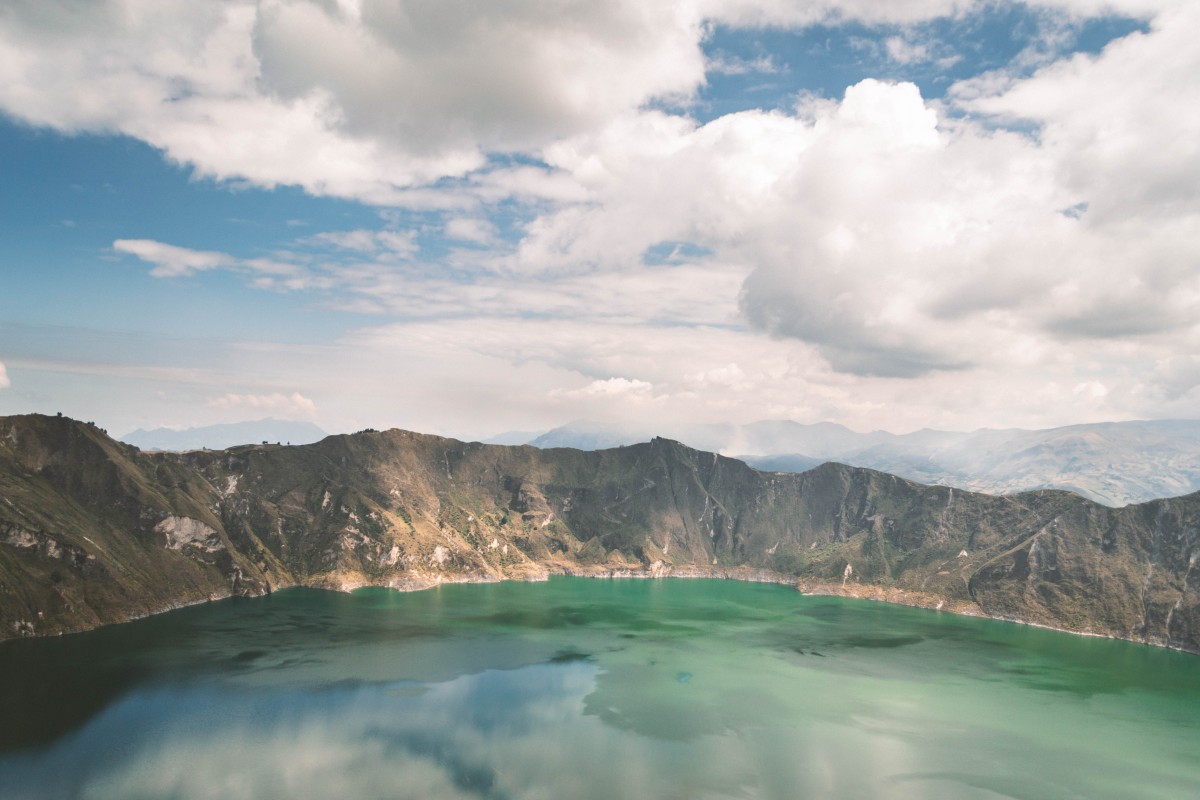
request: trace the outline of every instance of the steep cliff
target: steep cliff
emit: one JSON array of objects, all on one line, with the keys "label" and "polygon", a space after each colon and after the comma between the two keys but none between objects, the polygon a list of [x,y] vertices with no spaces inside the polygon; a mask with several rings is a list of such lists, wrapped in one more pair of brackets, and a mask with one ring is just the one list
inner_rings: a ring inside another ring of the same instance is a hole
[{"label": "steep cliff", "polygon": [[1041,491],[999,497],[917,484],[883,473],[829,463],[803,474],[763,473],[733,460],[664,440],[601,451],[482,445],[394,430],[332,437],[306,446],[246,446],[223,451],[147,454],[112,440],[92,425],[36,415],[0,419],[0,637],[78,630],[228,594],[258,594],[292,583],[343,588],[372,584],[414,589],[449,580],[532,579],[554,572],[585,574],[705,574],[793,580],[807,590],[870,596],[1019,620],[1200,651],[1200,574],[1200,494],[1112,510],[1066,492]]}]

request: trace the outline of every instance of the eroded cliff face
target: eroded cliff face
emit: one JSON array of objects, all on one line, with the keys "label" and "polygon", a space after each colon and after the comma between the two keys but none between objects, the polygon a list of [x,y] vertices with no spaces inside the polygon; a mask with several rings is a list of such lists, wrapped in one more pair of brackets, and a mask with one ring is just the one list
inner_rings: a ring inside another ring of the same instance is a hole
[{"label": "eroded cliff face", "polygon": [[1200,494],[1114,510],[1059,491],[997,497],[917,484],[881,473],[829,463],[805,474],[759,473],[740,462],[664,440],[598,452],[481,445],[394,430],[332,437],[306,447],[248,446],[222,451],[147,454],[112,440],[92,426],[64,419],[28,416],[0,419],[0,637],[78,630],[228,594],[258,594],[293,583],[344,589],[368,584],[415,589],[441,582],[541,578],[551,573],[602,575],[704,575],[795,582],[804,590],[849,594],[1008,618],[1200,651]]}]

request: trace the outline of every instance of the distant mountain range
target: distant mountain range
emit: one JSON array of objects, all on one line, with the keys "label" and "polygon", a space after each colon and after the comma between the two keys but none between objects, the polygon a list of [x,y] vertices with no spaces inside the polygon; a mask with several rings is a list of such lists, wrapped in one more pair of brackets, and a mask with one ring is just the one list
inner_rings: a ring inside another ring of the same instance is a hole
[{"label": "distant mountain range", "polygon": [[[653,430],[585,421],[570,423],[525,441],[539,448],[568,447],[591,450],[630,445],[663,435],[697,448],[735,456],[762,470],[800,473],[827,461],[880,470],[916,481],[996,494],[1044,488],[1069,490],[1112,507],[1200,490],[1200,420],[1163,420],[1086,424],[1040,430],[984,429],[968,433],[926,430],[900,435],[879,431],[859,433],[834,423],[803,424],[784,420],[738,425],[726,424],[679,426]],[[516,443],[511,436],[504,443]]]},{"label": "distant mountain range", "polygon": [[208,449],[221,449],[244,444],[255,444],[266,441],[282,444],[308,444],[318,441],[328,435],[324,430],[309,422],[265,418],[260,420],[226,424],[219,424],[178,430],[163,428],[148,430],[138,429],[121,436],[120,440],[144,450],[177,451]]}]

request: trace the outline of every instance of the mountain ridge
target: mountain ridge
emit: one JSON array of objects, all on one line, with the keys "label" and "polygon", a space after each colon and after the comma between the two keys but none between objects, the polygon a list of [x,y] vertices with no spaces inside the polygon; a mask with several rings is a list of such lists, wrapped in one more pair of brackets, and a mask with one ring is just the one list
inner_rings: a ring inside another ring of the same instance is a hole
[{"label": "mountain ridge", "polygon": [[[1200,491],[1200,420],[1151,420],[1091,423],[1036,430],[985,428],[965,433],[924,429],[905,434],[874,431],[862,434],[835,423],[803,424],[788,420],[768,420],[742,425],[679,426],[668,435],[697,448],[729,454],[763,470],[800,472],[818,462],[828,460],[884,471],[924,483],[945,485],[967,490],[1001,494],[1040,488],[1061,488],[1113,507]],[[578,420],[545,433],[529,442],[537,446],[611,447],[652,438],[646,430]]]},{"label": "mountain ridge", "polygon": [[540,579],[554,573],[596,575],[704,575],[791,582],[804,590],[871,597],[1200,651],[1200,597],[1192,585],[1200,555],[1200,493],[1113,510],[1066,492],[1048,490],[998,496],[924,485],[881,472],[829,463],[800,474],[758,472],[740,461],[666,439],[601,451],[486,445],[397,430],[334,435],[308,446],[246,445],[221,451],[145,453],[108,437],[93,425],[51,417],[0,417],[0,637],[79,630],[229,594],[257,595],[291,584],[345,589],[369,585],[408,589],[462,580]]}]

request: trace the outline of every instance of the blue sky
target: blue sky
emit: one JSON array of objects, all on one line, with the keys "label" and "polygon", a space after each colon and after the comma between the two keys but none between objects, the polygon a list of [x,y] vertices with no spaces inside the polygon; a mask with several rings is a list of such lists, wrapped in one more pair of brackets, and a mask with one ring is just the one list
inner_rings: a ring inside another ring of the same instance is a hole
[{"label": "blue sky", "polygon": [[1194,4],[1169,0],[1045,0],[1032,4],[943,0],[767,2],[700,0],[651,7],[629,1],[440,3],[423,0],[229,0],[207,4],[146,0],[16,1],[0,12],[0,411],[62,411],[122,433],[137,427],[182,427],[272,416],[311,420],[331,431],[394,426],[467,437],[549,428],[579,418],[657,425],[784,418],[837,421],[858,429],[1034,427],[1114,419],[1194,416],[1200,396],[1200,117],[1200,57],[1189,43],[1200,19]]}]

